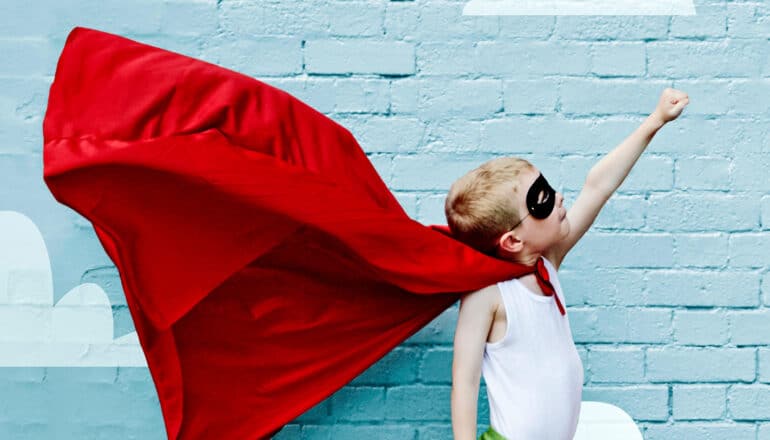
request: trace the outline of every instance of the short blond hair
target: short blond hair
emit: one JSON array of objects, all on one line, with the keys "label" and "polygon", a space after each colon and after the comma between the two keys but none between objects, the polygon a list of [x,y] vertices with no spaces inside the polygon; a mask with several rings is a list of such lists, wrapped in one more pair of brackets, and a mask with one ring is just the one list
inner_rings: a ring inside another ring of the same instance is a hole
[{"label": "short blond hair", "polygon": [[518,189],[520,172],[534,168],[530,162],[516,157],[499,157],[488,161],[456,180],[451,186],[445,201],[445,213],[448,225],[454,237],[460,241],[482,252],[490,254],[494,252],[496,239],[520,219],[514,196]]}]

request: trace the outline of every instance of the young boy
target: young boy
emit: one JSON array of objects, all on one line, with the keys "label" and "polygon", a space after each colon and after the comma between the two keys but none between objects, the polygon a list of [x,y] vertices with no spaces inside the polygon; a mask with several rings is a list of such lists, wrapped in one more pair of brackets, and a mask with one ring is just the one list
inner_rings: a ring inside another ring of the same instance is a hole
[{"label": "young boy", "polygon": [[666,87],[661,96],[656,109],[631,135],[597,163],[589,172],[582,190],[569,211],[563,205],[563,195],[554,191],[536,168],[525,160],[509,157],[490,160],[454,182],[447,197],[445,207],[448,225],[455,237],[481,251],[500,258],[537,267],[536,273],[501,282],[464,295],[461,300],[454,342],[451,401],[452,428],[455,440],[475,440],[477,431],[477,402],[481,374],[485,378],[490,410],[490,426],[480,439],[539,440],[571,440],[576,430],[582,395],[583,367],[573,341],[557,271],[565,256],[589,228],[608,199],[621,184],[656,132],[668,122],[677,118],[689,101],[687,93]]}]

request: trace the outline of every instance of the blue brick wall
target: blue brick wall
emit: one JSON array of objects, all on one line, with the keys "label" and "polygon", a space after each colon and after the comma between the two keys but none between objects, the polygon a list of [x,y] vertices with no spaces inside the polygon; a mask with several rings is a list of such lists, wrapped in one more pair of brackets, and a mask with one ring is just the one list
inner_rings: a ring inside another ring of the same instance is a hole
[{"label": "blue brick wall", "polygon": [[[663,87],[684,89],[692,99],[683,116],[657,134],[635,169],[564,264],[561,272],[573,331],[585,368],[584,399],[610,402],[628,411],[649,439],[770,439],[770,177],[770,7],[765,1],[699,0],[695,17],[589,16],[463,17],[461,0],[282,1],[210,0],[42,0],[31,3],[3,1],[0,10],[0,162],[0,210],[16,210],[30,217],[43,233],[51,260],[56,301],[77,283],[96,282],[105,289],[113,306],[116,337],[134,330],[116,273],[87,222],[53,200],[41,181],[42,118],[56,60],[69,30],[76,25],[98,28],[213,62],[278,86],[350,128],[389,187],[411,216],[425,224],[444,223],[443,197],[451,181],[486,160],[499,155],[518,155],[533,161],[565,195],[568,206],[574,200],[591,165],[626,137],[654,107]],[[451,439],[450,409],[452,343],[457,304],[338,392],[290,423],[277,439]],[[0,368],[0,438],[31,439],[165,438],[162,417],[149,372],[142,368]],[[479,432],[489,421],[484,384],[479,397]]]}]

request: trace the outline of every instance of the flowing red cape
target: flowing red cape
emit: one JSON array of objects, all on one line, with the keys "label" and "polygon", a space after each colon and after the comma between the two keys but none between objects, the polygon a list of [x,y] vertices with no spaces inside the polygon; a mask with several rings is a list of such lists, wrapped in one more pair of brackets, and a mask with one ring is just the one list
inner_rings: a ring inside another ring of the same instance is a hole
[{"label": "flowing red cape", "polygon": [[70,32],[58,62],[44,121],[44,180],[55,198],[91,221],[101,244],[119,271],[122,286],[159,398],[169,439],[232,439],[267,438],[302,413],[334,393],[458,300],[463,293],[533,271],[530,267],[487,256],[454,239],[446,225],[425,225],[410,219],[378,175],[350,131],[284,91],[225,68],[105,32],[79,27]]}]

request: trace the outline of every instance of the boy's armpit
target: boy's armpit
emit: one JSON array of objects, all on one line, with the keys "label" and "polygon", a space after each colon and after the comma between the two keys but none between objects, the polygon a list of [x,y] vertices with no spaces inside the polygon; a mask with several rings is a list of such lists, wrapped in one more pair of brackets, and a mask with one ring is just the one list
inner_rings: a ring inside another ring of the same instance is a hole
[{"label": "boy's armpit", "polygon": [[462,296],[460,306],[454,340],[453,369],[453,382],[456,383],[461,381],[472,384],[479,384],[481,372],[481,364],[486,342],[493,320],[499,288],[495,285],[491,285],[477,291],[471,292]]}]

